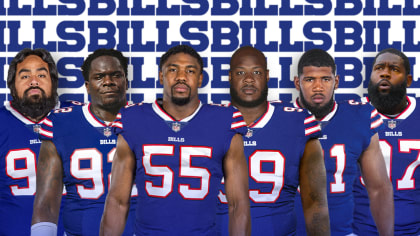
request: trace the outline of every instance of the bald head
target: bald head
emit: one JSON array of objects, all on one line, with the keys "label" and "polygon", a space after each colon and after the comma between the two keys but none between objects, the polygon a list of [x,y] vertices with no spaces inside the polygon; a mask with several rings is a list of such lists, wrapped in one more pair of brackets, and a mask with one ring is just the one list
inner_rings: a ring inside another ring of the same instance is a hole
[{"label": "bald head", "polygon": [[249,46],[243,46],[235,51],[232,56],[230,62],[230,66],[231,70],[236,67],[240,64],[241,64],[244,59],[244,58],[248,58],[251,57],[266,70],[267,68],[267,62],[264,54],[259,50],[253,47]]},{"label": "bald head", "polygon": [[239,49],[231,56],[229,76],[231,100],[233,105],[240,109],[243,108],[260,108],[265,109],[268,92],[269,70],[268,72],[266,58],[262,52],[250,46],[246,46]]}]

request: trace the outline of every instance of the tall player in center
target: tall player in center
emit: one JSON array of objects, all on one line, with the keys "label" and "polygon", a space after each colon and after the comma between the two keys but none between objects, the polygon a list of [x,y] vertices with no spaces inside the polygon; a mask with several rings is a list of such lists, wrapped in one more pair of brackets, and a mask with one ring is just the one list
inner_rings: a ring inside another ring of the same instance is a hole
[{"label": "tall player in center", "polygon": [[224,107],[212,105],[203,105],[198,98],[198,89],[202,81],[203,62],[199,54],[191,46],[180,45],[172,48],[161,57],[159,79],[163,87],[163,100],[157,100],[152,104],[141,104],[121,109],[118,119],[114,124],[118,137],[117,148],[112,170],[112,182],[101,224],[101,235],[117,235],[122,232],[129,204],[130,189],[135,177],[139,193],[136,216],[135,235],[216,235],[215,222],[218,189],[224,175],[229,206],[230,235],[250,235],[250,222],[247,166],[243,152],[243,140],[241,134],[246,133],[246,126],[240,112],[231,107]]}]

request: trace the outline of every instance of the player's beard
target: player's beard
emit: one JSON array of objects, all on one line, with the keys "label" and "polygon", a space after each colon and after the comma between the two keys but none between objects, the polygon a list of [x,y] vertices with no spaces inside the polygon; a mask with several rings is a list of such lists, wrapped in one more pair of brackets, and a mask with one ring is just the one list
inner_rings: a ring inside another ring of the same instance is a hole
[{"label": "player's beard", "polygon": [[[172,91],[171,97],[171,101],[176,105],[181,106],[185,105],[189,103],[191,98],[191,87],[185,83],[181,83],[179,82],[177,83],[171,87],[171,93]],[[187,97],[183,97],[179,98],[174,96],[174,90],[176,85],[180,85],[178,84],[182,84],[189,88],[189,93]]]},{"label": "player's beard", "polygon": [[230,88],[230,92],[231,100],[236,104],[239,106],[250,108],[255,107],[264,103],[267,101],[268,92],[268,88],[267,83],[264,88],[262,90],[260,95],[257,99],[252,101],[248,101],[241,99],[236,90],[231,86]]},{"label": "player's beard", "polygon": [[[16,95],[11,102],[12,106],[22,114],[31,118],[36,119],[41,118],[48,114],[56,105],[57,101],[55,96],[47,97],[45,92],[42,88],[38,87],[32,87],[24,91],[22,99]],[[31,96],[27,96],[30,89],[39,89],[41,92],[41,94]]]},{"label": "player's beard", "polygon": [[324,117],[329,114],[332,110],[334,106],[334,98],[333,100],[334,94],[333,95],[330,99],[324,106],[318,105],[313,106],[307,102],[304,98],[302,91],[300,89],[300,98],[299,96],[300,101],[304,107],[312,113],[318,119],[320,119]]},{"label": "player's beard", "polygon": [[384,93],[380,92],[379,88],[380,80],[377,84],[373,84],[371,79],[368,85],[368,95],[369,99],[372,104],[380,113],[385,114],[393,114],[396,106],[398,106],[406,96],[407,80],[398,85],[394,85],[390,84],[390,88],[388,93]]}]

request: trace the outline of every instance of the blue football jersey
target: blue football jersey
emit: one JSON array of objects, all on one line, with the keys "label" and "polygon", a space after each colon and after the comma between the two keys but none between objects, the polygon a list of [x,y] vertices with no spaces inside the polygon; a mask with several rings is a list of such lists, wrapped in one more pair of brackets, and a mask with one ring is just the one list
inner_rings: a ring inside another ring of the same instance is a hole
[{"label": "blue football jersey", "polygon": [[119,118],[114,124],[116,133],[123,135],[136,157],[136,183],[138,190],[138,203],[136,213],[136,235],[215,235],[215,221],[218,190],[223,176],[223,159],[230,147],[231,140],[236,133],[244,134],[246,130],[246,125],[240,112],[231,107],[225,107],[214,105],[200,105],[193,114],[181,120],[175,120],[163,110],[157,101],[152,104],[140,104],[122,109]]},{"label": "blue football jersey", "polygon": [[[43,140],[51,140],[55,145],[58,153],[62,159],[63,169],[63,181],[66,191],[65,198],[65,202],[62,207],[62,212],[64,228],[67,235],[99,235],[100,222],[104,207],[106,197],[110,183],[112,162],[116,148],[116,141],[117,137],[113,134],[110,126],[111,122],[105,122],[101,120],[92,113],[90,109],[90,103],[83,106],[69,107],[54,110],[44,121],[40,130],[40,138]],[[128,222],[125,231],[125,235],[133,235],[133,224],[131,215],[134,213],[134,209],[128,218]],[[132,202],[133,207],[136,205]]]},{"label": "blue football jersey", "polygon": [[[382,115],[385,124],[385,128],[379,132],[380,145],[386,164],[388,173],[393,185],[395,213],[395,218],[394,235],[420,235],[420,133],[420,127],[418,124],[420,120],[420,109],[415,106],[420,100],[412,97],[407,97],[408,105],[404,111],[394,118]],[[358,178],[355,182],[354,191],[355,204],[354,221],[354,233],[361,235],[378,235],[377,230],[369,209],[369,200],[362,179]]]},{"label": "blue football jersey", "polygon": [[[354,181],[358,176],[358,161],[360,156],[369,145],[373,135],[383,128],[383,122],[380,115],[374,107],[369,104],[352,101],[335,102],[333,109],[328,115],[320,120],[323,135],[320,139],[324,154],[324,158],[327,175],[327,192],[330,223],[331,235],[347,235],[353,232],[352,228],[354,201],[353,200],[353,185]],[[296,212],[298,216],[298,235],[305,234],[305,227],[300,196],[298,194],[296,200]],[[293,105],[298,106],[297,101]]]},{"label": "blue football jersey", "polygon": [[[283,235],[291,235],[295,234],[296,228],[296,218],[294,212],[294,200],[297,188],[299,184],[299,171],[300,161],[304,151],[306,143],[309,139],[319,137],[321,129],[314,116],[310,115],[306,110],[297,108],[280,106],[268,103],[266,112],[258,119],[248,126],[248,130],[244,138],[244,151],[247,158],[249,169],[249,192],[251,212],[252,235],[276,236]],[[220,235],[229,235],[228,228],[228,210],[227,201],[222,189],[219,194],[217,226]]]},{"label": "blue football jersey", "polygon": [[[2,123],[0,127],[0,235],[22,235],[26,236],[31,234],[30,233],[34,197],[36,189],[36,168],[41,141],[38,138],[38,134],[42,121],[36,123],[30,120],[13,108],[10,102],[6,102],[4,106],[0,108],[0,119]],[[74,105],[69,103],[62,103],[63,106]],[[58,232],[62,232],[62,227],[59,226]],[[58,103],[57,108],[61,105]]]}]

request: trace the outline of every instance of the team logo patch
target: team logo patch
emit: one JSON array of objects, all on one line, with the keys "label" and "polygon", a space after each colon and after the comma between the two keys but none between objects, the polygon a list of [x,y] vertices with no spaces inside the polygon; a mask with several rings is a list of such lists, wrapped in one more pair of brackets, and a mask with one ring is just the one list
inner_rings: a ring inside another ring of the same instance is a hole
[{"label": "team logo patch", "polygon": [[175,132],[179,132],[181,129],[181,124],[177,122],[173,122],[175,123],[172,123],[172,130]]},{"label": "team logo patch", "polygon": [[396,128],[396,126],[397,122],[394,120],[388,120],[388,128],[392,129]]},{"label": "team logo patch", "polygon": [[35,124],[34,126],[33,124],[33,132],[38,133],[39,133],[40,127],[40,125],[39,124]]},{"label": "team logo patch", "polygon": [[103,131],[103,134],[107,137],[111,136],[112,135],[111,128],[109,127],[105,127]]},{"label": "team logo patch", "polygon": [[245,137],[249,138],[253,136],[253,130],[248,128],[247,132],[245,136]]}]

